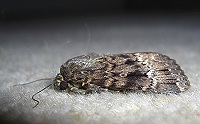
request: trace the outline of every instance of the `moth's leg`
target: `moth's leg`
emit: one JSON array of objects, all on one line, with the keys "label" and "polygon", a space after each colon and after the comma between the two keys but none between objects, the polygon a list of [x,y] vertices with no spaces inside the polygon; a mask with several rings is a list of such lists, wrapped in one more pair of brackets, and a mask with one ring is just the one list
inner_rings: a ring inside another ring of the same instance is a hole
[{"label": "moth's leg", "polygon": [[70,92],[78,94],[84,94],[82,95],[87,94],[87,91],[86,90],[75,87],[71,87],[73,88],[70,88]]},{"label": "moth's leg", "polygon": [[87,90],[81,89],[80,88],[75,86],[68,83],[68,86],[64,91],[68,93],[82,94],[84,94],[82,95],[87,94],[86,91]]}]

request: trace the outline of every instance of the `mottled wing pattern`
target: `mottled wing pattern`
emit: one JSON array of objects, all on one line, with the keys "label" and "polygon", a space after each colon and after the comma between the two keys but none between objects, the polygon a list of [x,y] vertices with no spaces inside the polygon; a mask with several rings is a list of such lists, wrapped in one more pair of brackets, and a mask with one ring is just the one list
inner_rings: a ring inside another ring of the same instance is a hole
[{"label": "mottled wing pattern", "polygon": [[181,70],[180,66],[176,64],[175,60],[171,59],[167,56],[157,53],[125,53],[127,54],[106,55],[100,57],[95,60],[96,69],[90,70],[90,75],[86,78],[86,82],[90,84],[94,84],[103,88],[106,88],[110,90],[121,91],[138,91],[136,90],[148,91],[158,93],[178,93],[184,91],[188,89],[190,84],[187,78],[184,74],[183,70]]}]

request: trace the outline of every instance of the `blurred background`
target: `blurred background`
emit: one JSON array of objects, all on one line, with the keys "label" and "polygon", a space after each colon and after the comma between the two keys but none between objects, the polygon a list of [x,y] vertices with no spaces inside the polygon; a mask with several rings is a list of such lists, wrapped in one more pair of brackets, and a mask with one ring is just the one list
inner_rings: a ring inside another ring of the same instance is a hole
[{"label": "blurred background", "polygon": [[[168,46],[181,45],[181,43],[191,41],[189,37],[192,34],[188,34],[191,30],[198,29],[199,25],[199,15],[200,9],[199,7],[200,3],[194,0],[188,0],[184,1],[178,0],[169,0],[165,1],[155,0],[79,0],[28,0],[7,0],[5,1],[0,1],[0,40],[1,46],[18,46],[21,48],[25,47],[30,49],[40,47],[53,47],[53,49],[59,49],[62,47],[68,49],[68,53],[72,51],[77,53],[74,55],[89,52],[95,52],[114,53],[123,52],[146,51],[158,51],[162,52],[166,45]],[[153,47],[153,45],[159,45],[159,47]],[[176,47],[171,50],[174,50],[178,47]]]},{"label": "blurred background", "polygon": [[[28,0],[7,0],[5,1],[0,1],[0,41],[1,45],[13,45],[30,47],[30,49],[35,46],[41,47],[46,45],[55,46],[54,50],[59,43],[63,47],[75,49],[79,51],[77,55],[81,50],[83,53],[92,51],[97,52],[105,51],[103,52],[126,52],[150,50],[155,51],[162,51],[163,48],[157,50],[149,47],[142,47],[150,43],[152,46],[159,43],[163,47],[160,43],[169,42],[180,44],[179,39],[168,39],[171,37],[179,38],[186,35],[181,31],[186,30],[191,30],[199,28],[199,21],[200,3],[194,0],[188,0],[184,1],[178,0],[169,0],[165,1],[155,0],[80,0]],[[82,42],[84,44],[75,44],[78,42]],[[139,47],[134,47],[135,51],[131,46],[137,46]],[[119,50],[115,51],[117,46]],[[51,43],[55,43],[57,41],[57,45]],[[124,50],[125,48],[130,50]]]},{"label": "blurred background", "polygon": [[49,18],[58,17],[63,16],[61,17],[80,16],[96,16],[100,14],[105,14],[114,15],[123,13],[142,14],[146,13],[147,14],[160,13],[164,14],[165,13],[178,13],[199,12],[199,7],[200,3],[196,0],[184,0],[186,1],[176,0],[177,1],[171,0],[164,1],[156,0],[83,0],[85,1],[79,0],[47,0],[49,1],[43,0],[28,0],[30,1],[24,0],[8,0],[4,1],[1,1],[0,4],[1,17],[1,21],[8,21],[24,20],[28,20],[42,18]]}]

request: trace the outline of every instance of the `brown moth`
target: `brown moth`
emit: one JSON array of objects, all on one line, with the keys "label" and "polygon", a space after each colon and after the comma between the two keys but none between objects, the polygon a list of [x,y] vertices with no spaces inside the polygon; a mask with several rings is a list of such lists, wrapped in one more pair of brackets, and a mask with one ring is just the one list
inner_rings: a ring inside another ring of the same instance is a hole
[{"label": "brown moth", "polygon": [[190,82],[184,72],[176,62],[175,60],[169,58],[168,56],[153,52],[140,52],[136,53],[113,54],[105,55],[101,55],[93,53],[88,54],[75,57],[69,60],[62,65],[61,65],[59,74],[57,74],[55,78],[50,78],[40,79],[25,84],[29,84],[41,80],[51,80],[53,79],[53,83],[41,90],[36,93],[31,98],[38,103],[33,107],[36,107],[40,102],[33,97],[50,86],[53,85],[55,90],[63,91],[69,93],[89,94],[90,93],[99,93],[104,91],[115,92],[121,92],[123,93],[143,91],[141,92],[160,93],[165,94],[172,93],[176,94],[187,90],[190,86]]},{"label": "brown moth", "polygon": [[61,91],[85,94],[90,93],[105,91],[130,92],[141,91],[145,92],[162,93],[179,93],[185,91],[190,87],[190,83],[187,77],[182,70],[175,60],[171,59],[167,56],[159,53],[149,52],[141,52],[139,53],[133,53],[102,55],[97,54],[93,53],[86,55],[82,55],[71,59],[64,63],[60,68],[60,72],[55,78],[53,82],[55,89]]}]

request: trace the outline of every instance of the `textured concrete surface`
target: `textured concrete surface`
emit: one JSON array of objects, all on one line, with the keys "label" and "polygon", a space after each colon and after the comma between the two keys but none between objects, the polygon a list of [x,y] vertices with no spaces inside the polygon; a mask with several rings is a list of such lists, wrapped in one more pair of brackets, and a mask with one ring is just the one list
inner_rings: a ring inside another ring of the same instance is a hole
[{"label": "textured concrete surface", "polygon": [[[200,60],[200,17],[196,14],[188,14],[158,15],[123,15],[113,16],[103,15],[95,17],[82,17],[60,18],[26,21],[22,22],[0,23],[0,115],[1,121],[13,123],[81,123],[92,123],[133,123],[137,124],[142,123],[154,124],[161,123],[165,124],[169,123],[174,124],[191,124],[200,123],[200,72],[200,68],[199,64]],[[35,108],[31,108],[36,104],[30,97],[35,93],[52,82],[48,81],[43,81],[28,85],[15,87],[12,85],[20,84],[35,80],[40,78],[53,77],[59,72],[60,65],[69,59],[75,56],[91,52],[102,53],[115,53],[138,52],[159,52],[167,55],[176,60],[190,80],[192,86],[189,90],[181,94],[177,95],[133,94],[135,93],[126,94],[115,94],[109,93],[93,94],[85,96],[83,95],[73,95],[57,92],[50,88],[37,95],[35,98],[40,100],[40,104]]]}]

